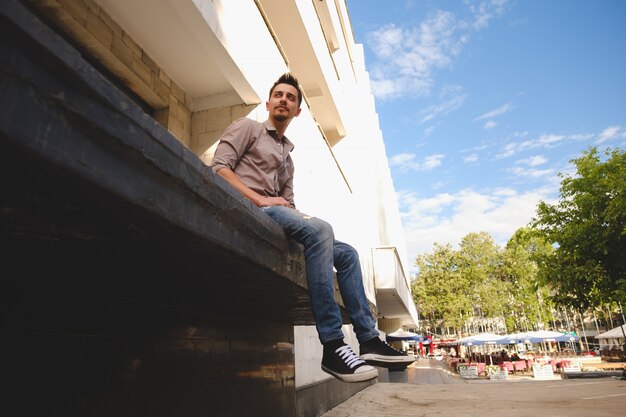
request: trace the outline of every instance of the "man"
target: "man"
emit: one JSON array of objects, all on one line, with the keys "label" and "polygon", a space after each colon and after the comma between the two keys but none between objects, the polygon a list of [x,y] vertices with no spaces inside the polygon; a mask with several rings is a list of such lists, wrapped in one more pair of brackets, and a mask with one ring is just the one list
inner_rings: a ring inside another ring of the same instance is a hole
[{"label": "man", "polygon": [[[233,187],[282,226],[288,236],[303,245],[308,286],[318,335],[323,346],[322,370],[346,382],[360,382],[378,377],[378,372],[372,365],[392,367],[403,367],[413,362],[414,358],[395,350],[380,339],[363,287],[360,264],[356,250],[347,244],[335,240],[332,227],[324,221],[304,214],[295,209],[293,186],[294,168],[290,153],[294,146],[284,134],[292,119],[300,114],[302,95],[298,82],[290,73],[281,76],[272,86],[266,106],[269,116],[263,124],[244,117],[234,122],[224,131],[210,167]],[[340,310],[333,297],[334,266],[341,294],[360,345],[361,358],[343,341],[342,322]]]}]

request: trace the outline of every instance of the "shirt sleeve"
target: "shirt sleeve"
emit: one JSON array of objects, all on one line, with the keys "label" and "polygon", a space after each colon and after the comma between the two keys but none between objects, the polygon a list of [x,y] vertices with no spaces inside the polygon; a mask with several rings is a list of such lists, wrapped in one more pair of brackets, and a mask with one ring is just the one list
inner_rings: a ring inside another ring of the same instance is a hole
[{"label": "shirt sleeve", "polygon": [[215,173],[224,168],[228,168],[234,171],[236,166],[245,153],[249,148],[254,138],[253,131],[254,123],[251,119],[241,118],[232,123],[223,133],[221,136],[210,166]]}]

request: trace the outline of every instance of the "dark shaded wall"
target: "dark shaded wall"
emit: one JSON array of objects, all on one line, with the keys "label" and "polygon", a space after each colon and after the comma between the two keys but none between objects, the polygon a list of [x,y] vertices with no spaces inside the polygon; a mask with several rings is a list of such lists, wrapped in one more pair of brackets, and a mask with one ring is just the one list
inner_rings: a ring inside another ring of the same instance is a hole
[{"label": "dark shaded wall", "polygon": [[295,407],[293,348],[293,333],[290,325],[212,314],[205,314],[154,303],[45,288],[8,288],[3,284],[3,378],[8,384],[4,394],[7,398],[0,407],[5,415],[20,416],[293,416]]}]

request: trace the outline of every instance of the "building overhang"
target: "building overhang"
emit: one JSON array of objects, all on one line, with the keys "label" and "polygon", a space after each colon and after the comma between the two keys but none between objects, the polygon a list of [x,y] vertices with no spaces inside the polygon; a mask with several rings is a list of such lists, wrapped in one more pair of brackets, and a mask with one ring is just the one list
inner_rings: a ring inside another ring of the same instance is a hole
[{"label": "building overhang", "polygon": [[201,110],[215,106],[223,107],[238,104],[259,104],[261,100],[231,56],[226,47],[220,16],[220,2],[195,0],[191,1],[149,0],[95,0],[100,5],[159,65],[193,98],[192,110]]},{"label": "building overhang", "polygon": [[[334,145],[347,134],[339,110],[339,97],[341,93],[337,85],[332,85],[332,78],[337,79],[337,75],[333,65],[327,41],[321,42],[313,42],[310,36],[317,34],[324,37],[314,6],[310,3],[279,0],[257,0],[260,9],[290,69],[298,79],[302,87],[313,116],[319,125],[330,145]],[[299,7],[311,7],[307,12],[312,14],[317,28],[307,26],[308,21],[304,18]]]},{"label": "building overhang", "polygon": [[379,318],[399,318],[404,326],[417,327],[418,323],[418,316],[416,307],[412,297],[410,287],[397,251],[395,247],[381,247],[372,249],[373,255],[374,281],[375,285],[378,313]]}]

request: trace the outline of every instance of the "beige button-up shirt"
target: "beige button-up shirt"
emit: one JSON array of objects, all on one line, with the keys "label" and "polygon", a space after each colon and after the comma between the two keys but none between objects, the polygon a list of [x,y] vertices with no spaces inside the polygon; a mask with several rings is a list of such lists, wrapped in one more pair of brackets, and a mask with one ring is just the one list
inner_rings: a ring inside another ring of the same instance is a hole
[{"label": "beige button-up shirt", "polygon": [[262,123],[246,118],[241,118],[232,123],[223,133],[210,166],[215,173],[226,167],[231,169],[241,180],[244,184],[259,194],[274,197],[279,196],[285,198],[295,208],[293,188],[293,180],[294,168],[290,153],[295,146],[284,135],[281,141],[276,138],[276,130],[268,120]]}]

